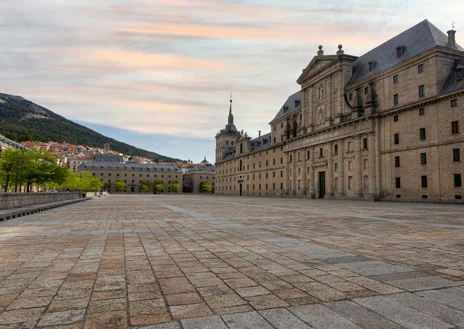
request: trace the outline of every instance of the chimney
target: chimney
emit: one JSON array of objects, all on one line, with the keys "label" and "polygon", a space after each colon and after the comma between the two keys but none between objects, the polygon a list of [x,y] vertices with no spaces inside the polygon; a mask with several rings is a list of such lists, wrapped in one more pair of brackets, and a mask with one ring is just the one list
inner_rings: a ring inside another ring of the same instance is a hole
[{"label": "chimney", "polygon": [[261,130],[259,130],[258,133],[259,136],[257,137],[261,137]]},{"label": "chimney", "polygon": [[448,47],[457,49],[456,44],[455,36],[456,32],[455,30],[449,30],[448,32],[447,30],[448,38]]}]

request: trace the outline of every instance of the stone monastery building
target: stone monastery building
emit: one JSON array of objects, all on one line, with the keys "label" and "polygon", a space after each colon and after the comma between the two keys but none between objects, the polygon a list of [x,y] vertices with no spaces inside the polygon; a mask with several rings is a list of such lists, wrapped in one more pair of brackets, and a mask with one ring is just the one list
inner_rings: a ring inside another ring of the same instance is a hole
[{"label": "stone monastery building", "polygon": [[345,54],[340,45],[336,54],[325,55],[322,46],[297,80],[302,89],[290,96],[270,123],[271,132],[254,139],[238,131],[234,124],[231,104],[227,126],[216,135],[216,194],[279,196],[288,195],[307,196],[311,198],[350,198],[452,201],[461,202],[464,192],[463,185],[464,163],[461,159],[464,148],[464,49],[455,42],[455,30],[448,31],[447,35],[425,20],[359,57]]}]

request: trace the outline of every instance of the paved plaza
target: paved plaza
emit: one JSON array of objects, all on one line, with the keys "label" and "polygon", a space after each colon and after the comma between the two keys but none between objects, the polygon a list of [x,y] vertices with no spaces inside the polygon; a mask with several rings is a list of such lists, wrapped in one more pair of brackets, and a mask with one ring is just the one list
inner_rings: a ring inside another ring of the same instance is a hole
[{"label": "paved plaza", "polygon": [[112,195],[0,223],[0,328],[37,328],[88,329],[142,327],[153,329],[271,329],[427,328],[464,328],[464,207],[457,205],[382,203],[253,197],[234,197],[179,195]]}]

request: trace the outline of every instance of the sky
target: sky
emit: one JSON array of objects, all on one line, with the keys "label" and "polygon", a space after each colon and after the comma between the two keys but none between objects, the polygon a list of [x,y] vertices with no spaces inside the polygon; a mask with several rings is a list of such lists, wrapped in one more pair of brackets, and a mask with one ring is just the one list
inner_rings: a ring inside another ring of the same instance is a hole
[{"label": "sky", "polygon": [[214,163],[215,134],[227,123],[230,93],[233,93],[233,111],[236,126],[253,136],[270,131],[269,124],[288,96],[299,90],[297,79],[322,44],[325,54],[334,54],[341,43],[346,54],[359,56],[426,18],[445,33],[456,21],[457,41],[463,44],[460,33],[464,8],[464,2],[453,0],[432,1],[428,0],[354,1],[330,0],[50,0],[1,0],[0,5],[0,93],[19,95],[83,125],[124,142],[165,155],[198,162],[205,157]]}]

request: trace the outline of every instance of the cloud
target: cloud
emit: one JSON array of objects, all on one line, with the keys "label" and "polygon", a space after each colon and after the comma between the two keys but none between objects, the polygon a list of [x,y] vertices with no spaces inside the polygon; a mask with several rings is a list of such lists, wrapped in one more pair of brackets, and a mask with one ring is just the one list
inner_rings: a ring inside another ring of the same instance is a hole
[{"label": "cloud", "polygon": [[[445,0],[433,12],[417,0],[406,2],[395,0],[368,2],[360,0],[343,1],[335,0],[131,0],[16,0],[0,2],[0,42],[2,46],[0,92],[20,95],[71,119],[113,128],[131,143],[141,143],[142,136],[163,141],[180,140],[169,146],[187,155],[168,153],[173,156],[194,158],[193,153],[209,154],[214,147],[214,134],[226,124],[230,93],[234,92],[234,113],[237,126],[253,135],[259,130],[269,131],[269,123],[288,96],[298,90],[295,80],[317,52],[317,46],[322,43],[326,54],[334,54],[340,42],[347,54],[360,55],[427,17],[445,31],[449,26],[450,16],[464,12],[464,5]],[[145,147],[161,147],[157,142]],[[212,144],[198,141],[211,140]]]}]

